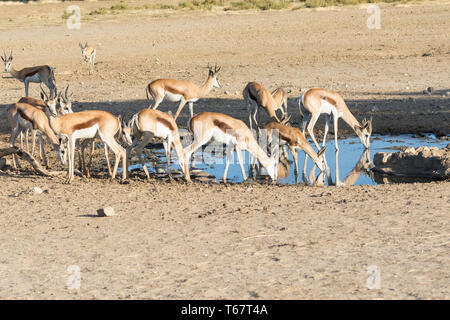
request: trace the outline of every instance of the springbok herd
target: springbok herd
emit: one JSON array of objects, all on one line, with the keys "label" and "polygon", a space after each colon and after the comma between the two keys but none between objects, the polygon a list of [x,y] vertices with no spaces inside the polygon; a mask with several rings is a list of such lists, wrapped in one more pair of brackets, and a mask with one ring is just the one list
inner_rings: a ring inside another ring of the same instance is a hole
[{"label": "springbok herd", "polygon": [[[53,68],[47,65],[24,68],[18,71],[12,67],[13,55],[11,51],[8,57],[4,52],[2,57],[6,72],[25,84],[25,96],[7,108],[7,117],[11,127],[10,143],[12,147],[20,134],[22,149],[24,133],[26,140],[26,148],[29,152],[28,133],[32,134],[31,154],[35,153],[35,136],[39,139],[38,147],[40,156],[46,167],[47,163],[45,154],[43,135],[47,136],[57,153],[60,161],[64,166],[68,156],[68,172],[66,182],[71,183],[74,178],[74,160],[77,140],[82,138],[81,149],[83,171],[89,175],[90,161],[86,168],[84,153],[85,147],[91,142],[91,159],[94,148],[94,138],[100,138],[103,143],[109,174],[115,178],[120,160],[122,160],[122,180],[127,179],[128,171],[127,157],[134,147],[148,180],[150,177],[142,156],[143,148],[155,137],[162,138],[168,165],[168,172],[170,177],[170,154],[173,145],[186,180],[190,183],[189,162],[192,154],[199,148],[213,139],[228,146],[235,148],[244,179],[247,179],[243,164],[242,150],[248,151],[266,170],[274,183],[277,179],[277,160],[275,154],[269,156],[259,145],[252,132],[253,126],[257,129],[257,135],[260,136],[260,108],[264,109],[271,119],[262,127],[267,130],[269,141],[274,130],[278,130],[280,141],[289,147],[293,155],[297,174],[298,170],[297,152],[302,149],[305,153],[305,170],[307,157],[311,157],[317,167],[322,171],[326,170],[325,152],[325,143],[330,121],[333,118],[336,151],[339,150],[337,141],[338,119],[342,118],[357,134],[365,148],[369,148],[373,120],[364,119],[361,123],[352,115],[342,97],[337,93],[317,88],[308,90],[297,99],[302,120],[300,129],[288,125],[289,117],[287,113],[287,94],[281,87],[270,93],[261,83],[249,82],[243,90],[243,97],[248,111],[250,128],[242,121],[221,113],[211,112],[204,112],[194,115],[193,104],[201,98],[207,96],[214,87],[221,88],[217,75],[221,68],[208,66],[209,72],[206,81],[200,86],[188,81],[169,79],[158,79],[151,82],[146,88],[147,98],[153,101],[148,108],[143,109],[126,121],[105,111],[91,110],[73,112],[71,106],[71,96],[68,85],[64,90],[58,92]],[[190,117],[188,126],[194,142],[183,149],[176,120],[186,103],[189,105]],[[87,44],[80,44],[83,59],[90,68],[90,73],[94,71],[96,50]],[[321,149],[312,131],[321,113],[325,115],[325,128]],[[175,117],[156,109],[164,99],[179,103]],[[28,96],[30,82],[40,83],[40,100]],[[108,147],[115,153],[115,162],[112,171],[108,158]],[[305,129],[309,133],[318,151],[317,153],[305,138]],[[227,156],[223,179],[225,182],[231,157]],[[116,139],[116,137],[128,146],[125,150]],[[42,82],[50,90],[48,95],[42,86]],[[17,168],[15,155],[13,155],[13,167]],[[281,119],[277,117],[276,110],[281,111]]]}]

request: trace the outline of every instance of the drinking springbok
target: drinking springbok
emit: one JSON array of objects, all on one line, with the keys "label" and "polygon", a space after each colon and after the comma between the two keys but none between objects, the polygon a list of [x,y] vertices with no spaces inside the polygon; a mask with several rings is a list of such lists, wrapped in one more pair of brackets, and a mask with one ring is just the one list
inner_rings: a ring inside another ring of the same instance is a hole
[{"label": "drinking springbok", "polygon": [[[289,119],[287,112],[287,93],[281,88],[276,89],[271,94],[263,85],[256,82],[249,82],[243,90],[243,95],[247,108],[249,116],[249,120],[250,130],[254,129],[252,124],[254,121],[257,132],[258,139],[261,133],[259,127],[260,121],[260,113],[259,109],[261,108],[265,110],[269,116],[271,120],[286,123]],[[281,110],[282,116],[282,120],[280,121],[276,114],[276,110]],[[256,103],[254,106],[252,102]]]},{"label": "drinking springbok", "polygon": [[[322,147],[317,154],[308,142],[303,134],[299,129],[279,123],[275,121],[271,121],[266,123],[264,127],[267,131],[268,145],[272,143],[272,133],[274,130],[278,130],[280,140],[288,145],[294,159],[295,165],[295,173],[296,183],[298,183],[298,151],[303,150],[306,156],[310,156],[313,161],[318,168],[323,172],[325,169],[324,161],[325,153],[325,147]],[[304,171],[302,176],[306,176],[306,171]]]},{"label": "drinking springbok", "polygon": [[[370,147],[370,138],[372,131],[372,118],[369,120],[364,119],[361,123],[355,118],[348,108],[342,96],[334,92],[319,88],[308,89],[303,95],[300,95],[298,102],[300,115],[302,116],[301,130],[306,137],[305,128],[307,130],[318,150],[321,149],[315,138],[313,130],[318,119],[321,114],[325,114],[325,126],[322,146],[325,146],[331,115],[333,118],[336,153],[339,150],[337,138],[338,130],[338,121],[340,117],[353,129],[366,149]],[[328,165],[326,165],[329,182],[331,182]],[[304,169],[306,168],[307,162],[307,158],[305,155]]]},{"label": "drinking springbok", "polygon": [[247,150],[252,156],[256,158],[267,171],[273,182],[277,181],[277,162],[274,156],[268,157],[256,141],[251,131],[243,121],[236,119],[224,114],[212,112],[202,112],[190,119],[188,126],[193,135],[193,143],[184,149],[186,166],[188,166],[191,154],[203,145],[207,143],[212,139],[216,141],[227,145],[226,160],[226,164],[222,181],[226,182],[228,168],[231,161],[231,155],[228,146],[235,146],[236,152],[242,172],[245,181],[247,178],[243,163],[242,150]]},{"label": "drinking springbok", "polygon": [[[185,165],[184,156],[184,152],[176,123],[173,117],[161,111],[147,108],[142,110],[133,116],[127,126],[129,131],[125,131],[125,136],[132,134],[134,134],[134,138],[127,150],[127,155],[131,154],[131,149],[135,147],[137,156],[149,181],[151,179],[142,156],[143,148],[151,141],[153,137],[157,137],[163,139],[163,144],[166,154],[169,178],[171,178],[170,162],[172,145],[173,145],[177,154],[179,164],[185,175],[185,180],[190,181],[189,168]],[[138,143],[141,136],[143,136],[142,142]]]}]

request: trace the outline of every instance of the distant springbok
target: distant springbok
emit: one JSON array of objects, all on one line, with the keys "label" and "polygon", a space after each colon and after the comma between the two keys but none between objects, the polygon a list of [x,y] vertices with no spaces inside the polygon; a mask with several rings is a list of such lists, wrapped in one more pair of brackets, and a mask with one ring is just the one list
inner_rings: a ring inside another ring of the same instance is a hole
[{"label": "distant springbok", "polygon": [[54,68],[47,65],[41,66],[30,67],[24,68],[20,70],[15,70],[12,66],[13,56],[12,50],[8,58],[5,53],[1,58],[5,65],[5,71],[11,74],[15,78],[24,83],[25,87],[25,96],[28,97],[29,95],[29,82],[38,83],[43,83],[49,88],[50,92],[55,91],[56,85],[55,86]]},{"label": "distant springbok", "polygon": [[207,79],[203,85],[199,86],[189,81],[184,81],[169,79],[158,79],[151,82],[146,88],[146,92],[148,100],[152,97],[154,101],[149,107],[150,108],[157,109],[160,103],[166,98],[170,101],[175,102],[180,101],[175,117],[175,121],[186,103],[189,104],[191,119],[193,116],[193,103],[205,96],[211,91],[213,87],[222,88],[217,77],[217,73],[220,71],[221,67],[215,66],[214,70],[208,66],[209,71]]},{"label": "distant springbok", "polygon": [[80,41],[79,45],[81,49],[82,56],[85,62],[90,68],[90,73],[94,71],[95,61],[96,53],[96,49],[91,46],[90,47],[86,41],[85,45],[83,45]]}]

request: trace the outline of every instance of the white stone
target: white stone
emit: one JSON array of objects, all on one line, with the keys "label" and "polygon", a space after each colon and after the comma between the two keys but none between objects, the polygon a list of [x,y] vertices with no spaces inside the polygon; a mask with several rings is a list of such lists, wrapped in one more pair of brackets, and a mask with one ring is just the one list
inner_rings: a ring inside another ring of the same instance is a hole
[{"label": "white stone", "polygon": [[107,206],[109,207],[101,208],[103,209],[98,209],[97,212],[98,216],[103,217],[107,216],[108,217],[113,216],[115,215],[115,211],[113,207]]}]

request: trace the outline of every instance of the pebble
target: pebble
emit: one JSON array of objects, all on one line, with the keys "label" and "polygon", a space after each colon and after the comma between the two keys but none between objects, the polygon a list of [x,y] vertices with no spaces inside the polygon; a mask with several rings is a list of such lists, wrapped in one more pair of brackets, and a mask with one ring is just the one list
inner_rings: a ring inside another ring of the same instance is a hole
[{"label": "pebble", "polygon": [[42,194],[43,192],[43,190],[41,188],[37,187],[33,187],[32,189],[32,193],[33,192],[37,194]]},{"label": "pebble", "polygon": [[108,217],[113,216],[115,215],[115,211],[113,207],[107,206],[109,207],[102,208],[97,210],[97,212],[98,216],[103,217],[107,216]]},{"label": "pebble", "polygon": [[158,174],[162,174],[166,173],[164,169],[162,168],[157,168],[156,171]]}]

